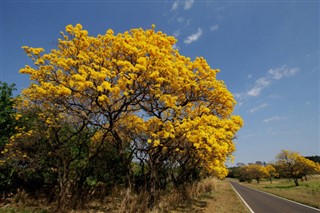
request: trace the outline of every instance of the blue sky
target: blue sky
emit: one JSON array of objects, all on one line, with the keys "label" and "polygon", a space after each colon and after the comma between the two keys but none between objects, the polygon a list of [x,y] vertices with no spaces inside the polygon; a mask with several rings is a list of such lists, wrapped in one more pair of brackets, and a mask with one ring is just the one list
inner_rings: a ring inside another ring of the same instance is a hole
[{"label": "blue sky", "polygon": [[80,23],[93,36],[104,33],[110,28],[117,32],[123,32],[132,28],[151,28],[152,23],[156,25],[156,29],[179,39],[176,45],[181,54],[193,59],[197,56],[203,56],[212,68],[222,69],[217,77],[225,81],[228,88],[234,95],[238,102],[234,113],[242,116],[245,122],[244,126],[239,132],[236,142],[235,163],[239,162],[272,161],[282,148],[297,151],[304,155],[320,155],[319,110],[320,34],[320,1],[301,0],[291,1],[227,1],[198,1],[194,0],[178,1],[48,1],[2,1],[0,10],[0,80],[16,84],[18,92],[29,85],[28,76],[19,74],[18,70],[31,62],[20,47],[24,45],[44,48],[48,51],[54,48],[60,35],[66,25]]}]

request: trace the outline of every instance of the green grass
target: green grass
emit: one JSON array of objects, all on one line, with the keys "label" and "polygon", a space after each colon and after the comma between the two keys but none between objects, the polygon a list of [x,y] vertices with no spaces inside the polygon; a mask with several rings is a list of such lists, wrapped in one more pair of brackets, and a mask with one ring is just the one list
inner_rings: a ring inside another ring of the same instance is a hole
[{"label": "green grass", "polygon": [[270,193],[301,203],[308,205],[313,207],[320,208],[320,175],[308,177],[308,181],[303,181],[299,180],[299,186],[295,186],[293,180],[289,181],[288,179],[274,179],[272,184],[269,180],[262,180],[259,185],[254,181],[251,183],[244,183],[245,185]]}]

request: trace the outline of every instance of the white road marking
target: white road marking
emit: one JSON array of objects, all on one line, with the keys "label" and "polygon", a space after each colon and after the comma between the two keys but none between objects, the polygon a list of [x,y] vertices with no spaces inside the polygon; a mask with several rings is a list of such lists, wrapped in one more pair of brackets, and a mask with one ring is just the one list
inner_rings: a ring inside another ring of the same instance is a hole
[{"label": "white road marking", "polygon": [[249,210],[250,212],[251,213],[255,213],[251,208],[245,201],[242,197],[236,190],[232,185],[230,182],[229,183],[238,196],[246,206]]},{"label": "white road marking", "polygon": [[320,212],[320,209],[309,206],[295,201],[287,199],[288,198],[284,198],[270,193],[262,191],[249,187],[247,188],[249,188],[259,192],[261,192],[272,196],[275,197],[291,202],[305,207],[315,210]]}]

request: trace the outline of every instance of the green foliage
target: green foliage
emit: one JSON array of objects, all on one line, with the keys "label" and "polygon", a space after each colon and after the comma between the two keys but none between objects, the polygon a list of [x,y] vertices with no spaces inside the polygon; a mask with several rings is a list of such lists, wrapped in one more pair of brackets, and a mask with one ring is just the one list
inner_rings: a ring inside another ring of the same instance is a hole
[{"label": "green foliage", "polygon": [[8,83],[0,81],[0,133],[0,151],[2,151],[4,146],[8,141],[9,138],[13,135],[15,131],[14,128],[16,125],[16,121],[14,116],[15,112],[13,105],[14,105],[13,94],[14,89],[15,91],[15,85],[13,84],[9,85]]}]

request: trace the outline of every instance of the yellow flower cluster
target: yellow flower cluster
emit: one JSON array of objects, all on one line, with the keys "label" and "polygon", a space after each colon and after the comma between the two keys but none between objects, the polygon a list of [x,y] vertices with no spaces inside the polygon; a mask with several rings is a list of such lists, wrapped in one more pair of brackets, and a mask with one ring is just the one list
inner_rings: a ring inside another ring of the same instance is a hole
[{"label": "yellow flower cluster", "polygon": [[[62,112],[71,112],[82,118],[88,118],[87,114],[81,110],[86,109],[91,112],[102,113],[96,117],[108,117],[100,121],[99,125],[109,128],[111,118],[114,126],[131,131],[142,139],[150,146],[161,147],[168,152],[173,151],[181,155],[186,154],[187,149],[196,155],[207,170],[222,178],[227,172],[224,163],[235,149],[233,141],[236,133],[244,123],[239,116],[232,116],[233,109],[236,103],[232,95],[227,89],[223,81],[215,79],[219,69],[211,69],[204,58],[198,56],[194,61],[179,54],[178,50],[172,48],[177,39],[155,30],[155,26],[147,30],[135,29],[115,35],[111,29],[106,31],[105,35],[91,36],[78,23],[76,26],[68,25],[59,42],[58,48],[46,54],[41,54],[44,50],[40,48],[23,47],[26,53],[35,60],[35,67],[26,66],[19,71],[29,75],[33,83],[23,92],[25,103],[38,102],[49,108],[54,104],[59,103],[57,107]],[[91,140],[96,141],[102,139],[103,133],[96,133]],[[54,121],[50,118],[45,121],[47,125],[53,125]],[[142,119],[141,114],[147,115]]]}]

